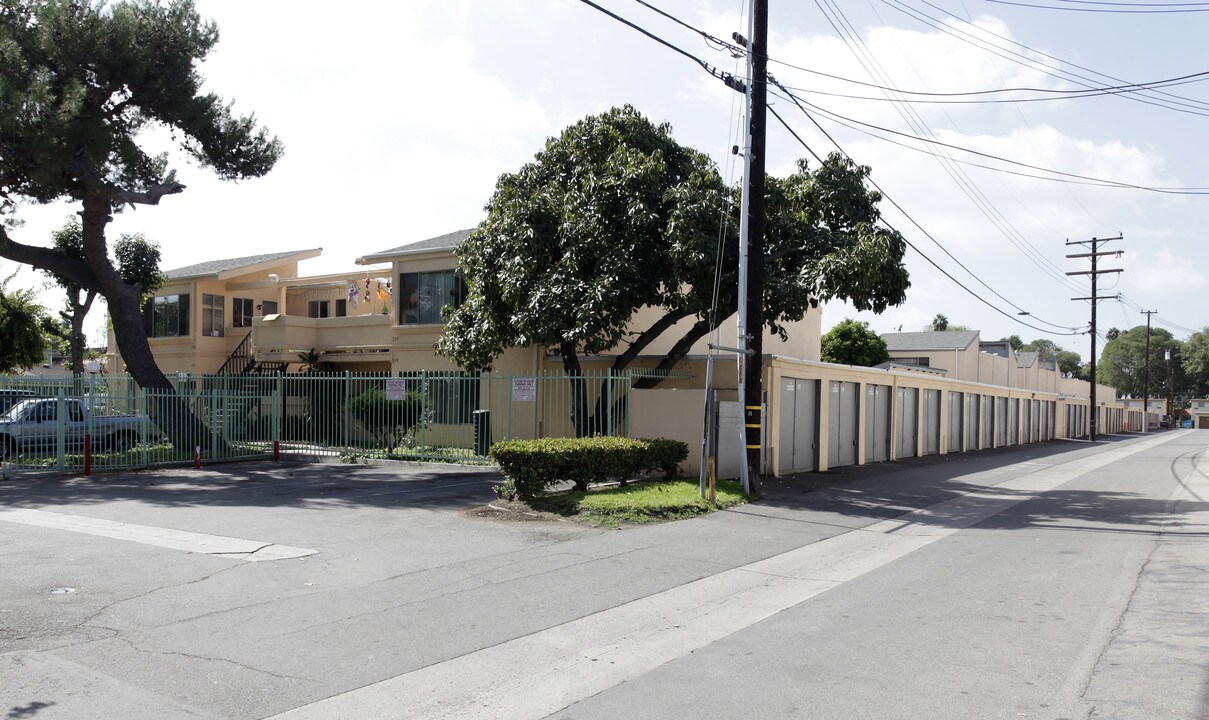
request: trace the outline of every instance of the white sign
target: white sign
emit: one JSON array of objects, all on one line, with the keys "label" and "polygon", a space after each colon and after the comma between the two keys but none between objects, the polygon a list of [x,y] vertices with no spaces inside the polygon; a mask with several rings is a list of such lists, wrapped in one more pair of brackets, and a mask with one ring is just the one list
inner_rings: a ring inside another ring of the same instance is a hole
[{"label": "white sign", "polygon": [[537,378],[512,378],[512,401],[536,401]]},{"label": "white sign", "polygon": [[406,379],[389,379],[385,381],[385,392],[387,400],[403,400],[406,396]]}]

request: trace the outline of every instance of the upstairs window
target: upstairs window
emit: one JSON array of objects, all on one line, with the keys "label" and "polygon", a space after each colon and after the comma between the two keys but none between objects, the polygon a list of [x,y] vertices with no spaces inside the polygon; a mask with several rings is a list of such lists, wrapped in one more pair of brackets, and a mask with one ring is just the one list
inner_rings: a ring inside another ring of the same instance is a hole
[{"label": "upstairs window", "polygon": [[324,301],[308,301],[308,317],[313,318],[325,318],[329,317],[330,309],[330,301],[322,300]]},{"label": "upstairs window", "polygon": [[189,319],[190,313],[190,294],[184,294],[150,297],[144,306],[144,328],[148,337],[156,338],[186,336],[190,333]]},{"label": "upstairs window", "polygon": [[251,327],[253,316],[253,300],[249,298],[233,298],[232,305],[232,327]]},{"label": "upstairs window", "polygon": [[203,294],[202,311],[202,332],[204,336],[213,337],[222,337],[224,333],[224,327],[225,321],[224,314],[225,296],[213,294]]},{"label": "upstairs window", "polygon": [[400,275],[399,290],[399,324],[443,324],[442,309],[447,306],[459,308],[464,294],[461,273],[454,270],[413,273],[404,273]]}]

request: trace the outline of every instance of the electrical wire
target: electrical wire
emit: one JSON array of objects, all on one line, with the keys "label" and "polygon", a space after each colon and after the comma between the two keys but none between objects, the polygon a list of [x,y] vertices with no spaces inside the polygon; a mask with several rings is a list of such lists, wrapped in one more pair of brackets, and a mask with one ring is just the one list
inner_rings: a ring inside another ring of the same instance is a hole
[{"label": "electrical wire", "polygon": [[1122,181],[1100,178],[1046,168],[1014,160],[941,141],[911,134],[860,121],[828,110],[796,96],[792,95],[804,104],[819,113],[831,119],[874,130],[950,149],[1028,169],[1060,176],[1056,178],[1049,178],[1042,176],[1038,178],[1057,181],[1064,178],[1081,181],[1074,184],[1088,185],[1111,188],[1138,190],[1162,194],[1196,196],[1209,195],[1209,187],[1159,187],[1139,185]]},{"label": "electrical wire", "polygon": [[[1074,284],[1043,254],[1033,246],[956,163],[945,147],[936,144],[936,152],[930,152],[958,187],[997,230],[1032,262],[1060,283],[1074,289],[1079,289],[1079,285]],[[839,9],[831,0],[816,0],[816,4],[834,30],[850,49],[858,61],[872,77],[880,77],[886,86],[892,86],[888,75],[855,29]],[[938,141],[925,122],[908,104],[896,103],[895,108],[908,126],[916,133],[915,137],[927,135],[934,141]]]},{"label": "electrical wire", "polygon": [[[1071,336],[1085,334],[1081,331],[1077,332],[1057,332],[1028,323],[1022,320],[1017,316],[1011,315],[972,290],[929,257],[896,228],[883,218],[878,220],[889,229],[898,234],[902,237],[905,243],[925,260],[946,277],[975,298],[992,309],[1017,323],[1046,334],[1062,336]],[[784,119],[775,109],[770,107],[769,111],[781,124],[818,162],[823,163],[822,159],[788,123]],[[911,222],[927,236],[935,242],[937,241],[896,202],[891,198],[878,186],[870,179],[871,184],[893,205]],[[836,146],[839,151],[851,160],[851,158],[828,134],[828,139]],[[1076,329],[1069,326],[1059,326],[1055,325],[1055,327],[1062,327],[1072,331]],[[1046,322],[1039,318],[1035,318],[1042,322]],[[975,279],[981,280],[975,275]],[[998,293],[994,293],[998,296],[1002,298]],[[1016,306],[1009,301],[1015,308]],[[968,268],[964,268],[969,272]]]},{"label": "electrical wire", "polygon": [[[1089,4],[1117,6],[1110,8],[1097,8],[1044,5],[1039,3],[1030,3],[1013,0],[985,0],[990,3],[1028,8],[1090,13],[1127,14],[1149,14],[1192,13],[1209,12],[1209,8],[1203,7],[1204,3],[1189,3],[1185,5],[1199,7],[1184,7],[1185,4],[1165,3],[1159,5],[1176,5],[1176,7],[1153,7],[1147,4],[1135,3],[1085,3]],[[1057,3],[1064,0],[1052,0]]]},{"label": "electrical wire", "polygon": [[[962,18],[949,15],[950,19],[973,28],[978,34],[972,34],[918,9],[906,5],[900,0],[878,0],[884,4],[931,28],[1032,70],[1088,88],[1103,88],[1103,84],[1093,78],[1035,59],[1041,57],[1104,78],[1116,83],[1127,83],[1127,81],[1063,59],[996,33]],[[1209,103],[1159,90],[1149,92],[1141,91],[1121,95],[1133,101],[1186,113],[1204,115],[1209,108]],[[1032,57],[1024,55],[1007,47],[989,42],[981,36],[988,36],[1009,45],[1031,53]],[[946,11],[928,0],[919,0],[923,4],[947,15]]]}]

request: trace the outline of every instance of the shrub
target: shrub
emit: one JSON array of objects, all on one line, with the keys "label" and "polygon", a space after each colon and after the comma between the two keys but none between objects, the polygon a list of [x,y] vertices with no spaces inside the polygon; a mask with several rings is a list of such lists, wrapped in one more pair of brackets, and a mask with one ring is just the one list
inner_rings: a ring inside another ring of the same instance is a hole
[{"label": "shrub", "polygon": [[599,436],[588,438],[547,438],[536,440],[516,440],[496,442],[488,452],[510,485],[508,490],[523,500],[532,499],[559,481],[570,481],[579,490],[586,490],[590,483],[599,483],[614,479],[622,483],[645,472],[660,470],[669,476],[676,472],[677,465],[687,457],[688,445],[682,442],[664,439],[646,440]]},{"label": "shrub", "polygon": [[423,395],[418,392],[407,392],[404,399],[394,400],[388,399],[384,390],[377,388],[369,388],[348,401],[348,408],[351,415],[373,436],[376,447],[392,447],[414,430],[425,423],[425,405]]}]

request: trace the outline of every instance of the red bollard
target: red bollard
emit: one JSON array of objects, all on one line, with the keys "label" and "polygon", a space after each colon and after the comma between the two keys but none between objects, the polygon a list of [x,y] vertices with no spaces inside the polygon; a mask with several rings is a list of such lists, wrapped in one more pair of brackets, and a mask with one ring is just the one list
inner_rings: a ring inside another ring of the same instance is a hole
[{"label": "red bollard", "polygon": [[91,440],[90,434],[86,433],[83,440],[84,462],[84,476],[91,476],[92,455]]},{"label": "red bollard", "polygon": [[200,469],[201,465],[200,446],[195,446],[194,467],[196,469]]},{"label": "red bollard", "polygon": [[273,445],[273,462],[280,462],[280,448],[278,440],[274,440]]}]

